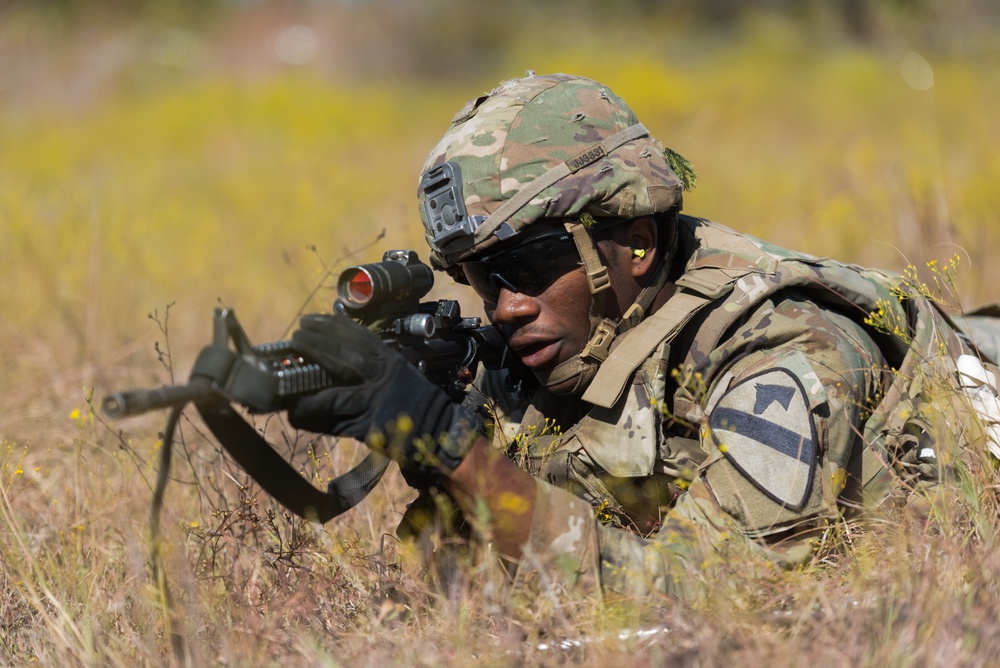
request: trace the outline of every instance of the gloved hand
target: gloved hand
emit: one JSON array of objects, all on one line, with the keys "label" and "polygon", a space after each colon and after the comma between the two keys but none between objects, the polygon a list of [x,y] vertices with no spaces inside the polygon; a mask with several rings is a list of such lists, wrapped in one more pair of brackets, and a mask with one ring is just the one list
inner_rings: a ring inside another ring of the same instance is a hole
[{"label": "gloved hand", "polygon": [[316,314],[304,316],[292,338],[293,349],[318,363],[338,381],[338,385],[298,399],[288,410],[289,421],[295,428],[340,436],[349,436],[366,442],[372,449],[383,453],[398,461],[409,479],[426,480],[428,474],[440,473],[442,468],[453,470],[462,460],[480,433],[481,422],[474,412],[455,402],[440,388],[432,383],[399,353],[383,343],[377,336],[348,317]]}]

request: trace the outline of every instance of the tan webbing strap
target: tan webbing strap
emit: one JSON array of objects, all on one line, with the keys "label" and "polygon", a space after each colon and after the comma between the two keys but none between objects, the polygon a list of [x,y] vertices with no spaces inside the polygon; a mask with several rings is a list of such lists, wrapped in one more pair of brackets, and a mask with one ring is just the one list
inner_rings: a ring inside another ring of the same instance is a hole
[{"label": "tan webbing strap", "polygon": [[644,319],[646,313],[659,293],[667,282],[671,264],[672,250],[668,253],[667,258],[659,263],[650,281],[641,290],[633,303],[623,315],[616,331],[619,335],[634,328]]},{"label": "tan webbing strap", "polygon": [[488,217],[477,230],[477,238],[483,239],[494,233],[501,225],[543,191],[562,179],[599,160],[628,142],[649,135],[648,130],[641,124],[636,124],[617,133],[600,142],[593,144],[577,155],[551,168],[539,177],[520,189],[512,198],[508,200]]},{"label": "tan webbing strap", "polygon": [[598,365],[606,359],[616,334],[616,323],[601,317],[604,310],[605,298],[604,291],[610,287],[610,281],[607,270],[601,261],[592,237],[586,226],[578,222],[564,224],[565,228],[572,237],[583,264],[592,298],[589,316],[592,330],[590,338],[581,353],[562,362],[550,370],[534,370],[535,375],[546,389],[551,389],[575,377],[577,381],[570,390],[558,392],[562,394],[574,394],[591,382]]},{"label": "tan webbing strap", "polygon": [[692,316],[713,300],[695,293],[678,291],[660,308],[635,327],[619,337],[619,342],[612,354],[601,366],[596,376],[581,399],[594,405],[609,408],[615,404],[635,371],[660,343],[676,335]]},{"label": "tan webbing strap", "polygon": [[595,244],[586,226],[578,222],[572,223],[568,222],[563,225],[573,239],[581,258],[587,279],[590,292],[593,295],[610,288],[610,281],[607,269],[602,263]]}]

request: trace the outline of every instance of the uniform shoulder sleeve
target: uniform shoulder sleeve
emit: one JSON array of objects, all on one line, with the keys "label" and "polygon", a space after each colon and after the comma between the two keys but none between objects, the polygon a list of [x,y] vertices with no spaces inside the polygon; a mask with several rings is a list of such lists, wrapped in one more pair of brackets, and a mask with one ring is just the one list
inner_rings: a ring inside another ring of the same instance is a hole
[{"label": "uniform shoulder sleeve", "polygon": [[701,433],[702,447],[709,455],[698,477],[706,486],[719,511],[734,518],[747,536],[775,541],[800,534],[839,517],[838,499],[847,487],[852,458],[862,449],[863,424],[880,396],[884,360],[875,345],[860,326],[844,316],[807,302],[786,299],[755,315],[721,346],[720,359],[730,361],[707,396]]}]

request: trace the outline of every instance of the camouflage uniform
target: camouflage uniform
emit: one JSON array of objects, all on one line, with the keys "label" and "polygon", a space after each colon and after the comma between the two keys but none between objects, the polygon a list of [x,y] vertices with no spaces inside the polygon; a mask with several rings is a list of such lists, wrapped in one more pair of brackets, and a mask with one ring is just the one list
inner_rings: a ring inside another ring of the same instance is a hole
[{"label": "camouflage uniform", "polygon": [[[899,277],[791,252],[707,221],[680,215],[672,257],[664,272],[677,289],[664,306],[648,314],[648,301],[618,322],[600,321],[600,264],[588,259],[587,240],[577,242],[594,296],[591,342],[580,356],[586,370],[572,397],[540,390],[524,415],[514,457],[538,479],[538,503],[522,564],[631,594],[652,591],[690,597],[699,587],[691,575],[701,564],[739,549],[789,567],[809,559],[822,532],[845,512],[882,501],[915,478],[932,478],[937,465],[934,443],[970,441],[967,421],[951,420],[952,434],[943,440],[930,416],[940,411],[930,385],[942,379],[958,390],[957,360],[964,358],[996,402],[995,366],[983,366],[960,331],[922,295],[899,290]],[[428,160],[425,175],[454,160],[468,189],[454,198],[465,208],[442,225],[425,190],[420,194],[433,263],[462,281],[460,263],[515,237],[538,218],[636,217],[680,208],[680,165],[650,137],[619,99],[595,82],[559,75],[518,81],[468,103]],[[536,105],[547,105],[558,123],[536,113]]]},{"label": "camouflage uniform", "polygon": [[[681,217],[684,273],[677,278],[678,292],[640,327],[620,338],[574,414],[550,396],[539,393],[522,422],[526,469],[573,496],[542,486],[528,551],[554,561],[573,578],[589,573],[609,589],[634,593],[652,589],[680,596],[692,594],[691,569],[729,550],[743,549],[787,567],[808,561],[826,526],[867,503],[879,503],[899,487],[901,476],[920,475],[919,465],[934,468],[933,454],[920,455],[922,432],[930,428],[927,382],[956,375],[953,360],[972,351],[944,316],[918,294],[901,302],[891,288],[899,285],[898,277],[792,253],[703,220]],[[550,434],[553,421],[565,420],[559,435],[537,437],[547,420]],[[887,313],[874,328],[863,321],[881,310]],[[886,331],[886,323],[898,323],[903,335]],[[620,369],[632,369],[622,386]],[[605,522],[591,520],[594,507]]]}]

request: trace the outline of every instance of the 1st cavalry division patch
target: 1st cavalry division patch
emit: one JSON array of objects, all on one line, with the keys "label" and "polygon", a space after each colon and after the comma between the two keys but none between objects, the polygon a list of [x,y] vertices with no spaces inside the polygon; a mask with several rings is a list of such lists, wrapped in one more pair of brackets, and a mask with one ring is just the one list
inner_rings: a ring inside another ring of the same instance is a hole
[{"label": "1st cavalry division patch", "polygon": [[816,437],[805,390],[796,376],[786,369],[775,369],[744,379],[723,395],[708,419],[717,445],[734,467],[767,496],[778,503],[793,510],[800,510],[808,500],[816,458]]}]

